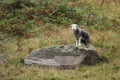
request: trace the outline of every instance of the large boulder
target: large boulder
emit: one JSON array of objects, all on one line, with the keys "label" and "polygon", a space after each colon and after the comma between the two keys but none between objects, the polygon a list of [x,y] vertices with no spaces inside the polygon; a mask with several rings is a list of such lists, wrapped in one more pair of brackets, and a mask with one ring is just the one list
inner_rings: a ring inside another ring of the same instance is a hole
[{"label": "large boulder", "polygon": [[30,65],[44,66],[49,67],[54,67],[58,68],[67,69],[75,68],[80,65],[82,64],[87,65],[93,65],[99,62],[100,60],[100,58],[95,50],[93,50],[89,49],[89,50],[84,48],[80,48],[75,46],[69,45],[65,46],[55,46],[46,48],[42,48],[34,51],[30,53],[30,54],[25,57],[24,62],[25,64]]}]

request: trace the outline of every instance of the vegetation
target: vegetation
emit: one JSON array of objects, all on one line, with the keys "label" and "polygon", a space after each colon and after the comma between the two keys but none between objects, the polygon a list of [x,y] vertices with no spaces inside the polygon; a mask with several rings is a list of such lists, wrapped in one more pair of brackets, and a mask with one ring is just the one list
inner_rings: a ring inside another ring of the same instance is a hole
[{"label": "vegetation", "polygon": [[[120,51],[119,49],[120,45],[120,38],[119,36],[120,32],[119,28],[120,22],[120,16],[119,5],[116,6],[114,3],[108,4],[109,3],[104,3],[101,8],[99,1],[95,0],[10,0],[4,1],[6,0],[0,0],[0,35],[4,36],[4,41],[0,41],[0,54],[4,53],[8,55],[9,57],[8,59],[9,61],[5,63],[0,63],[0,80],[120,80],[120,58],[119,60],[120,54],[119,55]],[[92,44],[98,52],[99,54],[100,55],[104,57],[103,61],[94,66],[82,66],[79,68],[75,70],[63,71],[65,70],[47,69],[43,69],[36,67],[31,67],[23,64],[23,61],[24,57],[32,51],[39,48],[44,47],[55,45],[63,45],[74,44],[74,39],[72,35],[71,28],[68,26],[72,23],[76,23],[80,25],[81,27],[89,32],[91,36]],[[120,4],[120,0],[116,0],[118,4]]]}]

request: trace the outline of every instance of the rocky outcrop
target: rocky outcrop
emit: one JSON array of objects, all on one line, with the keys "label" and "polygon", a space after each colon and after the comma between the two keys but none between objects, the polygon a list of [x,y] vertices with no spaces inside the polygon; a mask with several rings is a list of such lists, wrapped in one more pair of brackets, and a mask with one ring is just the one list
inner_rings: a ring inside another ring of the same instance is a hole
[{"label": "rocky outcrop", "polygon": [[89,49],[89,50],[83,48],[75,47],[77,46],[68,45],[66,46],[55,46],[46,48],[42,48],[32,52],[28,55],[25,57],[24,62],[25,64],[30,65],[34,65],[32,64],[39,66],[53,67],[62,68],[68,69],[75,68],[80,65],[82,64],[87,65],[93,65],[99,62],[100,61],[100,57],[98,55],[96,51],[92,50]]}]

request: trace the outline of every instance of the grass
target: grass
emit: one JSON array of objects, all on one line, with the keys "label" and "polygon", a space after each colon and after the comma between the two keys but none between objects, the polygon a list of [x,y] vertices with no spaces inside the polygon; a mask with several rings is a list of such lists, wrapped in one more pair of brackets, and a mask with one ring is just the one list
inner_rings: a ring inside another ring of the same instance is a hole
[{"label": "grass", "polygon": [[[98,51],[99,55],[103,56],[107,58],[107,61],[104,61],[94,66],[83,66],[73,71],[56,70],[54,69],[44,69],[36,67],[32,67],[25,65],[22,63],[21,62],[27,54],[33,50],[43,47],[46,47],[54,45],[62,45],[73,44],[74,46],[74,40],[72,34],[71,29],[67,28],[68,29],[63,29],[56,33],[57,32],[53,32],[57,29],[50,31],[49,30],[49,35],[47,34],[48,32],[42,33],[36,37],[35,37],[28,39],[21,39],[20,42],[16,41],[18,40],[13,39],[7,42],[6,45],[4,45],[7,50],[5,51],[4,52],[8,54],[10,59],[9,58],[9,63],[3,64],[1,66],[0,71],[0,75],[2,80],[81,80],[79,79],[86,80],[99,80],[103,79],[110,80],[118,80],[120,79],[119,74],[120,76],[120,65],[119,61],[120,52],[118,48],[120,47],[119,42],[119,34],[118,36],[119,31],[113,32],[112,30],[98,31],[86,28],[91,34],[92,40],[92,44],[96,47],[94,48]],[[16,45],[19,43],[20,45],[21,46]],[[93,34],[97,32],[97,36],[96,34]],[[64,36],[62,35],[65,34]],[[70,34],[67,34],[68,33]],[[104,35],[105,34],[107,35]]]},{"label": "grass", "polygon": [[[97,25],[99,27],[94,26],[94,25],[89,27],[85,25],[81,26],[84,29],[89,32],[91,36],[92,44],[94,47],[94,48],[98,53],[100,55],[106,58],[106,59],[99,63],[93,66],[83,66],[78,68],[74,70],[62,70],[50,69],[48,68],[44,69],[34,66],[30,66],[32,67],[22,64],[23,60],[27,54],[28,54],[32,51],[39,48],[52,46],[55,45],[65,45],[72,44],[74,45],[75,43],[72,32],[69,26],[69,24],[70,23],[57,25],[49,22],[50,23],[42,23],[44,22],[38,20],[37,24],[41,27],[35,27],[26,32],[31,34],[26,36],[28,37],[27,38],[25,37],[16,36],[12,37],[7,37],[10,35],[5,36],[5,38],[6,42],[4,43],[0,42],[0,54],[3,53],[8,55],[9,57],[8,59],[9,61],[5,63],[0,63],[0,80],[120,80],[120,49],[119,51],[120,43],[120,36],[119,38],[120,30],[119,25],[117,26],[111,26],[113,27]],[[118,22],[120,22],[119,15],[120,14],[119,7],[117,7],[113,4],[110,4],[112,5],[105,3],[102,8],[98,5],[99,3],[95,0],[88,0],[89,1],[87,3],[91,4],[92,8],[95,9],[95,10],[97,14],[101,14],[105,16],[110,19],[114,19]],[[81,7],[80,0],[78,0],[76,4]],[[69,3],[70,6],[73,3]],[[4,32],[0,32],[1,34]]]}]

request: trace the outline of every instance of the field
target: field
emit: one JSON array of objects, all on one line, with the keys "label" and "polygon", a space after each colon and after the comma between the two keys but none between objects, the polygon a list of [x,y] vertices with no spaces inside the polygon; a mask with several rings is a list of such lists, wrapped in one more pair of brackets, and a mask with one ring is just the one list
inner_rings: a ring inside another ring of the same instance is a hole
[{"label": "field", "polygon": [[[4,41],[0,40],[0,54],[6,54],[8,57],[8,61],[3,63],[0,63],[0,80],[120,80],[120,9],[119,11],[120,4],[120,0],[116,0],[117,4],[117,5],[111,0],[111,3],[106,1],[102,6],[100,6],[100,2],[97,0],[63,0],[60,2],[59,0],[55,0],[53,5],[49,0],[37,0],[38,2],[31,0],[32,2],[21,0],[24,5],[22,6],[17,4],[17,0],[12,0],[15,2],[7,2],[1,3],[0,9],[1,7],[0,15],[0,35],[2,35],[4,39]],[[73,23],[75,23],[74,22],[80,25],[82,29],[83,29],[89,32],[91,37],[92,44],[100,56],[103,56],[103,61],[93,66],[88,66],[84,65],[74,70],[58,70],[49,68],[43,69],[38,67],[32,66],[28,66],[24,64],[23,65],[23,60],[27,54],[36,49],[47,47],[55,45],[68,45],[70,44],[75,45],[75,43],[71,29],[69,25]],[[6,5],[6,7],[2,6]],[[41,5],[38,4],[40,3]]]}]

